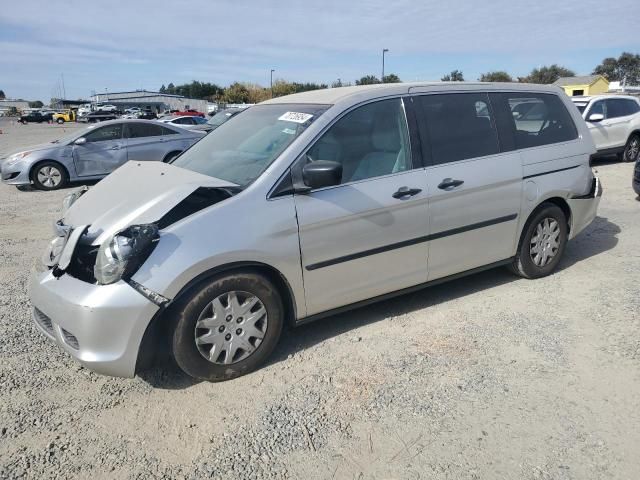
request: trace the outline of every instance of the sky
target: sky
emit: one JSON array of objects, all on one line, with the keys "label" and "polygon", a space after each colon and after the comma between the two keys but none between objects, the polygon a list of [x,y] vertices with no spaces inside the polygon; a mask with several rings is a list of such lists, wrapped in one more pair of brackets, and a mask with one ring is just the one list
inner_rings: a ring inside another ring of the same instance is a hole
[{"label": "sky", "polygon": [[466,80],[475,80],[484,72],[503,69],[515,77],[525,75],[533,68],[558,62],[580,74],[589,74],[602,59],[626,51],[640,54],[640,0],[534,0],[319,0],[191,0],[187,1],[123,0],[23,0],[6,2],[0,9],[0,87],[8,97],[47,101],[64,88],[68,99],[86,98],[94,91],[101,93],[141,89],[156,90],[163,84],[179,84],[197,80],[226,85],[236,80],[269,86],[270,70],[275,68],[274,79],[304,82],[352,81],[370,73],[380,77],[382,49],[387,48],[385,73],[396,73],[404,81],[437,80],[455,68],[463,71]]}]

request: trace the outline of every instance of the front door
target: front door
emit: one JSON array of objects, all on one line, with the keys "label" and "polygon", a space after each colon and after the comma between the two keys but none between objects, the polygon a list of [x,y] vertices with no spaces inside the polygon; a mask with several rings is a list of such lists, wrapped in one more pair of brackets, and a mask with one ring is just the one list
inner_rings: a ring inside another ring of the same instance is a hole
[{"label": "front door", "polygon": [[[419,121],[421,139],[425,157],[431,165],[425,170],[429,202],[430,226],[429,239],[429,281],[504,260],[512,256],[515,246],[520,209],[522,185],[522,167],[519,153],[515,151],[501,153],[496,132],[494,115],[486,93],[474,92],[454,94],[436,94],[412,97]],[[521,135],[530,135],[529,131],[523,130]],[[529,129],[531,120],[526,120]]]},{"label": "front door", "polygon": [[343,164],[342,184],[294,196],[298,220],[302,265],[308,314],[310,315],[363,300],[425,282],[427,275],[427,253],[428,213],[425,176],[422,168],[414,169],[403,103],[400,97],[367,104],[349,112],[335,123],[307,152],[305,161],[330,160]]},{"label": "front door", "polygon": [[97,127],[91,130],[84,137],[87,143],[73,146],[73,156],[77,174],[80,177],[103,175],[108,174],[127,161],[127,153],[126,146],[123,139],[122,124],[114,124]]}]

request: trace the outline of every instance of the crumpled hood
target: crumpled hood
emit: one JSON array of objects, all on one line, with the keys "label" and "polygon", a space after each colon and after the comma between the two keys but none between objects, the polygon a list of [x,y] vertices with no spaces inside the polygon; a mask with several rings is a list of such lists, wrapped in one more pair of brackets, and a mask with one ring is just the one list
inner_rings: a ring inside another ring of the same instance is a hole
[{"label": "crumpled hood", "polygon": [[131,225],[156,222],[172,208],[200,187],[233,187],[238,186],[229,182],[164,163],[151,161],[147,162],[129,161],[91,188],[72,205],[63,218],[63,223],[70,226],[89,225],[88,233],[94,245],[98,245],[111,235]]}]

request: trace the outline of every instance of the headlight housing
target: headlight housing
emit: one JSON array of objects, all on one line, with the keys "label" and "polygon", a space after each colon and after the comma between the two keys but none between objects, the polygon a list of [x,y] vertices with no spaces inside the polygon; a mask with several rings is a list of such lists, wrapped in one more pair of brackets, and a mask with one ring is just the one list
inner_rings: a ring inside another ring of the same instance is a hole
[{"label": "headlight housing", "polygon": [[25,157],[31,153],[31,151],[23,151],[25,152],[21,152],[14,154],[7,158],[6,162],[7,166],[11,166],[17,163]]},{"label": "headlight housing", "polygon": [[94,269],[94,275],[98,283],[102,285],[112,284],[122,279],[127,279],[131,277],[148,257],[155,247],[159,238],[157,224],[145,224],[131,226],[117,233],[105,241],[99,248]]}]

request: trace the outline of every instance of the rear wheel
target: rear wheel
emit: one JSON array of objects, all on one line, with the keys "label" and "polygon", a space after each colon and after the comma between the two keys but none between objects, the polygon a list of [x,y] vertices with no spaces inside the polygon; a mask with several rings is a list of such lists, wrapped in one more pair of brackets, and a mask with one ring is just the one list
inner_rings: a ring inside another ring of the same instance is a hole
[{"label": "rear wheel", "polygon": [[63,124],[65,122],[64,119],[60,118],[58,118],[57,121],[58,124]]},{"label": "rear wheel", "polygon": [[637,160],[640,152],[640,135],[634,133],[628,140],[624,151],[622,155],[622,162],[633,162]]},{"label": "rear wheel", "polygon": [[566,216],[559,206],[549,203],[544,203],[532,214],[525,227],[516,256],[511,266],[511,270],[518,275],[530,279],[543,277],[552,273],[559,263],[568,239],[568,228]]},{"label": "rear wheel", "polygon": [[64,187],[68,180],[66,171],[58,162],[47,161],[36,165],[32,171],[31,178],[35,187],[41,190],[55,190]]},{"label": "rear wheel", "polygon": [[176,307],[174,328],[171,337],[171,350],[178,366],[187,374],[199,380],[216,382],[231,379],[253,371],[265,361],[277,344],[283,327],[284,312],[281,299],[274,285],[265,277],[257,273],[243,272],[218,277],[202,285]]}]

